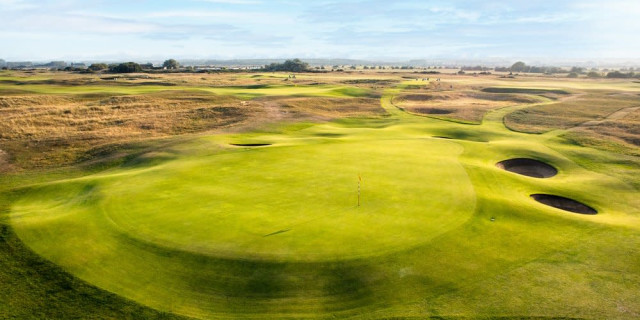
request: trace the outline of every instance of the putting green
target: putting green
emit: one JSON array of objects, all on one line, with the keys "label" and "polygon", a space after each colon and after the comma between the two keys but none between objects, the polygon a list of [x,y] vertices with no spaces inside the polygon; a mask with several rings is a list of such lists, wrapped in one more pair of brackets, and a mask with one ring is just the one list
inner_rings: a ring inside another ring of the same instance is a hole
[{"label": "putting green", "polygon": [[[365,318],[412,317],[445,314],[463,317],[480,315],[549,316],[567,315],[591,317],[600,315],[597,302],[583,306],[578,313],[573,307],[582,303],[564,291],[585,293],[579,298],[593,301],[612,296],[625,301],[636,298],[636,290],[622,290],[601,279],[608,275],[611,253],[633,259],[629,249],[640,237],[637,190],[625,182],[579,165],[579,159],[608,159],[604,152],[567,145],[553,137],[510,132],[503,127],[502,116],[522,106],[491,111],[482,125],[472,126],[407,115],[391,105],[392,89],[381,100],[390,117],[375,119],[346,119],[327,124],[296,126],[277,132],[201,137],[136,162],[92,176],[31,186],[11,206],[11,222],[19,237],[34,251],[87,282],[153,308],[200,318],[319,318],[359,316]],[[534,158],[558,168],[558,175],[543,180],[501,170],[494,164],[509,158]],[[598,215],[578,215],[536,202],[530,195],[542,193],[572,198],[596,208]],[[576,261],[593,269],[593,276],[578,274],[569,269]],[[637,265],[619,264],[614,271],[640,275]],[[532,306],[540,289],[549,300]],[[361,205],[357,207],[359,174],[361,178]],[[582,288],[586,283],[599,285],[590,291]],[[488,295],[493,300],[489,307],[481,301]],[[638,304],[628,303],[626,308],[638,308]],[[578,247],[582,255],[571,253]]]},{"label": "putting green", "polygon": [[[472,214],[475,203],[474,194],[465,171],[455,159],[462,149],[455,144],[433,140],[388,140],[368,143],[339,142],[265,147],[247,151],[229,151],[211,156],[176,160],[154,169],[127,173],[123,176],[89,179],[77,194],[68,194],[53,206],[49,197],[37,197],[36,203],[29,201],[29,206],[46,207],[48,216],[57,216],[70,211],[90,188],[95,199],[85,208],[106,216],[117,230],[136,238],[176,249],[216,256],[254,258],[317,259],[337,259],[379,254],[422,243],[462,223]],[[357,206],[358,175],[364,177],[361,189],[361,207]],[[53,189],[66,188],[64,184],[49,187]],[[18,204],[16,211],[26,210]],[[389,164],[397,169],[388,169]]]}]

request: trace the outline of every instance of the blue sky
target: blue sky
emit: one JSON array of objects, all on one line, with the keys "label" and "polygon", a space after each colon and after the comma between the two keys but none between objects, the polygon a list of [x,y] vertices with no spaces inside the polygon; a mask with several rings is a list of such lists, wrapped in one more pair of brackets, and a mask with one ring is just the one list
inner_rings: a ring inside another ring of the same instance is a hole
[{"label": "blue sky", "polygon": [[561,59],[589,59],[638,58],[640,54],[640,0],[592,0],[464,1],[418,1],[364,0],[359,1],[225,0],[152,1],[140,0],[58,0],[54,1],[16,0],[0,0],[0,58],[7,60],[66,60],[198,58],[276,58],[289,57],[314,58],[405,59],[437,58],[468,59],[502,58],[554,60]]}]

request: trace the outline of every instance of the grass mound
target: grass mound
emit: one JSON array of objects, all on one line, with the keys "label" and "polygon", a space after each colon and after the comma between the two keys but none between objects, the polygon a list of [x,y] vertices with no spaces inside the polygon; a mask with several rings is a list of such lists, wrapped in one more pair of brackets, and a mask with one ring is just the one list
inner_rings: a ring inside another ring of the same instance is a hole
[{"label": "grass mound", "polygon": [[514,105],[529,104],[539,102],[538,98],[528,95],[519,94],[493,93],[482,92],[477,90],[470,90],[464,87],[460,90],[434,91],[424,92],[425,88],[413,90],[408,90],[394,99],[394,103],[399,107],[411,113],[429,115],[446,119],[476,123],[480,123],[484,114],[490,110]]},{"label": "grass mound", "polygon": [[[625,115],[625,109],[630,111],[638,105],[638,99],[627,95],[617,96],[608,96],[602,92],[598,92],[575,97],[576,98],[550,104],[538,105],[515,111],[505,118],[505,124],[511,129],[518,131],[530,133],[541,133],[555,129],[567,129],[575,127],[594,132],[611,137],[621,137],[633,135],[634,127],[638,122],[631,119],[629,129],[623,127],[626,123],[621,119]],[[622,117],[616,120],[616,125],[603,121],[616,116]]]},{"label": "grass mound", "polygon": [[454,112],[453,110],[444,109],[440,108],[414,108],[413,111],[418,113],[427,114],[434,114],[439,115],[446,114],[450,114]]},{"label": "grass mound", "polygon": [[549,93],[563,95],[567,95],[571,93],[565,90],[555,89],[528,88],[512,87],[489,87],[481,89],[483,92],[494,93],[512,93],[533,94],[537,95]]}]

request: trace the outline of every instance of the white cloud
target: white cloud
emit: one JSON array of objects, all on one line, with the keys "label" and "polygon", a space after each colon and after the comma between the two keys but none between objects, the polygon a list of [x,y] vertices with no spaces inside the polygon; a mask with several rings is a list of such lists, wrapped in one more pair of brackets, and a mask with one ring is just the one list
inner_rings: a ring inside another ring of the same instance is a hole
[{"label": "white cloud", "polygon": [[40,13],[35,14],[12,16],[5,17],[0,23],[3,28],[12,30],[50,33],[54,32],[77,33],[112,33],[116,34],[121,33],[135,33],[150,32],[160,29],[157,25],[149,23],[89,15],[67,14],[61,14],[55,15]]},{"label": "white cloud", "polygon": [[281,20],[286,20],[288,21],[293,20],[289,16],[280,14],[256,12],[245,11],[215,10],[173,10],[169,11],[157,11],[141,15],[142,18],[213,18],[229,20],[235,20],[240,23],[243,23],[247,21],[256,22],[256,19],[267,22],[273,22],[275,23]]},{"label": "white cloud", "polygon": [[36,5],[27,1],[23,0],[0,0],[0,12],[7,11],[17,11],[35,8],[37,7]]}]

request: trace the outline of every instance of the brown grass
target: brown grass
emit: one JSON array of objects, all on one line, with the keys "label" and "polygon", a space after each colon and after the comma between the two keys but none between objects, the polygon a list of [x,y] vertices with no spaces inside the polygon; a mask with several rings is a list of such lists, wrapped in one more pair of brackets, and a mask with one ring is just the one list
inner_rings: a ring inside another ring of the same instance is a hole
[{"label": "brown grass", "polygon": [[5,151],[1,150],[0,151],[0,173],[2,173],[10,170],[11,169],[9,161],[9,156]]},{"label": "brown grass", "polygon": [[[172,86],[234,86],[279,85],[292,82],[298,84],[333,84],[355,86],[374,89],[377,93],[404,80],[424,77],[411,72],[373,71],[364,72],[360,71],[350,72],[297,74],[297,79],[288,79],[286,73],[189,73],[116,75],[80,74],[61,72],[0,72],[4,85],[0,95],[0,145],[5,154],[0,157],[6,171],[8,161],[15,168],[26,168],[70,164],[107,150],[115,143],[124,144],[199,132],[222,132],[247,130],[278,121],[321,121],[348,116],[378,116],[385,113],[375,98],[265,97],[250,100],[195,91],[171,91]],[[511,114],[504,120],[511,129],[528,132],[542,132],[558,128],[574,128],[564,136],[576,143],[624,153],[638,154],[640,111],[633,111],[621,118],[604,120],[610,114],[620,109],[640,104],[638,95],[618,92],[594,92],[550,105],[531,107]],[[394,99],[394,103],[410,112],[457,121],[479,122],[488,110],[512,105],[537,103],[542,95],[552,99],[564,98],[568,95],[482,92],[489,85],[496,85],[496,77],[478,78],[449,75],[437,75],[444,80],[438,83],[417,81]],[[71,86],[123,86],[164,85],[168,91],[149,94],[125,96],[102,93],[79,95],[53,95],[29,93],[13,83],[38,83]],[[594,120],[603,120],[589,125],[575,126]],[[466,80],[446,82],[451,77]]]},{"label": "brown grass", "polygon": [[581,131],[585,131],[593,134],[611,137],[615,137],[625,142],[636,146],[640,146],[640,107],[628,113],[625,117],[618,119],[608,119],[589,126],[585,126],[578,129]]},{"label": "brown grass", "polygon": [[505,116],[505,123],[510,129],[530,133],[541,133],[555,129],[569,129],[562,137],[577,145],[587,146],[622,154],[635,155],[640,155],[640,150],[636,147],[640,146],[640,98],[635,94],[615,92],[589,92],[573,99],[549,105],[537,106],[520,110]]},{"label": "brown grass", "polygon": [[281,116],[294,119],[298,118],[321,120],[329,120],[340,117],[352,117],[378,115],[385,114],[385,110],[381,107],[378,99],[370,98],[334,98],[312,97],[266,97],[257,100],[275,109]]},{"label": "brown grass", "polygon": [[523,132],[532,133],[541,133],[555,129],[567,129],[594,120],[601,120],[613,113],[619,110],[637,105],[639,102],[637,98],[631,95],[610,95],[606,93],[598,92],[591,92],[569,100],[567,100],[552,104],[535,106],[517,111],[510,114],[505,117],[505,123],[510,129]]},{"label": "brown grass", "polygon": [[73,162],[80,152],[105,143],[141,140],[156,137],[211,130],[238,124],[260,114],[260,103],[246,102],[232,97],[190,92],[167,92],[156,94],[133,96],[120,96],[89,98],[85,97],[40,95],[0,97],[0,115],[4,121],[0,122],[0,144],[4,150],[11,154],[14,162],[21,166],[45,166],[56,163],[66,163]]},{"label": "brown grass", "polygon": [[492,109],[515,105],[533,103],[540,101],[532,96],[517,94],[509,94],[487,93],[469,90],[462,90],[436,91],[427,93],[416,90],[412,90],[393,99],[395,104],[411,113],[431,115],[449,119],[471,122],[480,123],[485,113]]},{"label": "brown grass", "polygon": [[640,156],[640,117],[640,108],[628,113],[621,119],[607,119],[588,126],[581,126],[574,129],[563,135],[563,137],[575,143],[580,145],[593,147],[617,153]]},{"label": "brown grass", "polygon": [[[110,144],[125,144],[172,136],[202,132],[222,132],[247,130],[277,121],[302,120],[322,121],[342,117],[379,115],[384,113],[377,99],[365,98],[266,97],[249,100],[231,96],[223,96],[201,91],[175,91],[167,84],[167,91],[137,95],[116,95],[105,93],[78,95],[61,95],[33,94],[17,91],[12,94],[0,94],[0,147],[4,151],[0,158],[2,170],[10,169],[7,161],[19,168],[47,167],[73,163],[90,159],[92,154],[101,150],[111,150]],[[14,82],[42,82],[68,85],[72,86],[111,82],[118,86],[145,85],[149,82],[186,85],[216,85],[227,86],[263,84],[257,81],[280,83],[284,75],[262,76],[258,79],[252,78],[247,74],[194,74],[120,75],[116,84],[112,75],[99,77],[64,73],[41,73],[39,77],[49,79],[32,78],[27,73],[14,73]]]}]

